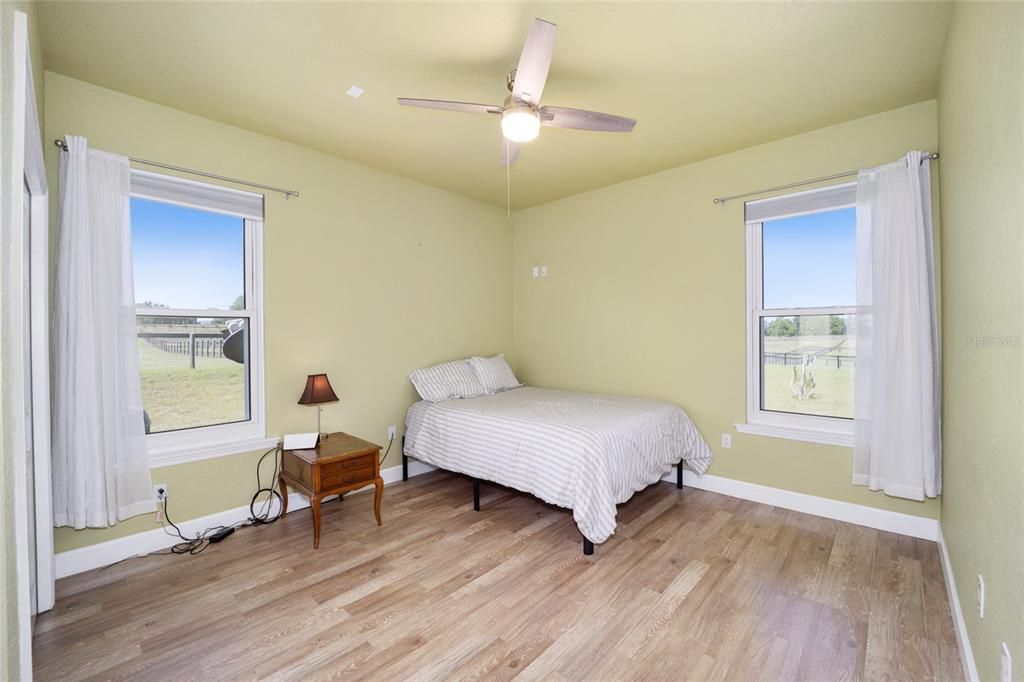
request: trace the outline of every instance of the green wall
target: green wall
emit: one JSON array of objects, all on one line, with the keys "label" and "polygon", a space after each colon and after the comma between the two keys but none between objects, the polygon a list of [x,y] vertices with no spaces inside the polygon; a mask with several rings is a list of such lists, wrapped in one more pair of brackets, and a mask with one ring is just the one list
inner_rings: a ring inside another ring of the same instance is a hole
[{"label": "green wall", "polygon": [[[852,485],[852,449],[734,433],[733,424],[746,421],[745,231],[742,199],[714,206],[712,198],[872,166],[897,159],[911,149],[934,150],[937,145],[936,101],[925,102],[796,136],[514,213],[514,324],[517,367],[522,380],[537,385],[654,396],[681,404],[690,414],[716,453],[712,474],[878,508],[938,518],[939,501],[916,502],[893,498]],[[531,278],[530,266],[547,264],[548,278]],[[732,449],[718,448],[721,433],[733,433]]]},{"label": "green wall", "polygon": [[[533,384],[658,396],[685,405],[717,453],[713,474],[937,519],[939,503],[897,500],[850,485],[850,450],[734,433],[733,424],[745,420],[744,232],[741,200],[714,207],[712,197],[890,161],[910,149],[941,149],[940,182],[942,265],[945,485],[942,507],[943,526],[981,679],[998,679],[999,644],[1008,641],[1024,680],[1024,542],[1024,350],[1024,122],[1024,5],[972,3],[955,7],[938,100],[840,124],[518,212],[511,226],[500,210],[299,147],[53,74],[46,74],[45,139],[68,133],[87,135],[94,147],[297,188],[303,196],[294,201],[268,196],[266,238],[267,378],[269,433],[309,429],[314,413],[293,404],[306,372],[328,371],[343,400],[325,411],[326,425],[378,440],[415,397],[404,375],[412,367],[471,353],[513,352],[521,378]],[[248,503],[257,452],[155,470],[153,479],[169,483],[175,517],[192,518]],[[9,536],[8,444],[0,468],[0,584],[3,588],[3,678],[14,678],[17,642],[13,633],[13,561]],[[64,551],[155,527],[150,517],[140,517],[107,530],[57,531],[56,550]],[[989,586],[986,619],[976,618],[973,586],[980,572]],[[531,265],[548,265],[548,278],[530,278]],[[3,3],[3,39],[8,37],[11,3]],[[734,434],[732,450],[717,447],[722,432]],[[980,346],[982,336],[1009,339],[1007,343]],[[47,148],[51,172],[57,157]]]},{"label": "green wall", "polygon": [[[316,411],[296,404],[308,373],[327,372],[341,401],[324,409],[324,429],[344,430],[383,444],[389,424],[403,428],[404,411],[416,398],[406,375],[413,368],[462,356],[511,350],[511,221],[498,208],[290,144],[47,72],[45,126],[47,141],[68,133],[86,136],[95,148],[300,190],[297,200],[267,194],[265,230],[265,326],[268,435],[312,429]],[[169,484],[171,517],[184,520],[248,504],[254,489],[256,452],[153,470],[153,480]],[[148,514],[103,530],[57,529],[55,543],[58,552],[158,527]],[[56,188],[57,150],[48,144],[47,161]],[[384,467],[400,463],[399,448],[394,447]]]},{"label": "green wall", "polygon": [[[981,680],[998,680],[1000,643],[1007,642],[1014,657],[1015,680],[1024,680],[1024,447],[1024,147],[1024,4],[966,3],[955,7],[943,66],[939,100],[940,111],[942,240],[947,257],[943,268],[944,472],[942,526]],[[978,573],[985,577],[987,594],[985,620],[977,618],[976,585]]]},{"label": "green wall", "polygon": [[[658,396],[686,406],[718,453],[714,474],[836,499],[936,518],[939,505],[896,500],[850,485],[850,455],[847,449],[735,434],[731,451],[717,449],[718,435],[744,419],[744,233],[741,202],[713,207],[712,196],[885,162],[912,148],[936,148],[936,109],[934,100],[776,142],[516,213],[511,223],[498,209],[309,150],[48,72],[45,127],[47,141],[67,133],[85,135],[96,148],[299,189],[297,201],[268,195],[265,237],[268,418],[270,434],[309,429],[314,412],[294,403],[307,372],[328,371],[343,400],[325,410],[325,425],[381,441],[388,424],[402,425],[404,410],[416,397],[405,376],[410,368],[458,356],[504,350],[514,358],[524,379],[535,384]],[[184,520],[247,504],[252,493],[256,452],[153,470],[153,480],[169,484],[172,517]],[[153,518],[143,515],[108,529],[56,530],[58,553],[154,528]],[[548,279],[529,278],[532,264],[548,264]],[[56,149],[47,148],[52,183],[55,187]],[[384,466],[398,464],[395,451]]]}]

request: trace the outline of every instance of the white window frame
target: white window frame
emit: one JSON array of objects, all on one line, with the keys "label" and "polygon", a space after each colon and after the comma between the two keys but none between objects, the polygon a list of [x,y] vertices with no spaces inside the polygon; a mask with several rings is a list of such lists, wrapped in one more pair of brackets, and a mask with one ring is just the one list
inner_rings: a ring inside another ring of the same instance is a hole
[{"label": "white window frame", "polygon": [[136,307],[137,316],[153,317],[246,318],[249,337],[249,419],[242,422],[198,427],[146,435],[151,467],[160,467],[274,447],[278,439],[267,438],[265,412],[264,342],[263,307],[264,298],[263,259],[263,199],[262,195],[140,170],[132,169],[132,196],[155,201],[236,216],[244,220],[244,309],[208,310]]},{"label": "white window frame", "polygon": [[852,182],[750,202],[745,207],[746,223],[747,323],[747,423],[734,425],[738,432],[749,434],[825,444],[853,447],[854,425],[852,419],[770,411],[761,409],[761,336],[760,321],[763,316],[786,317],[809,315],[842,315],[857,314],[856,306],[767,309],[763,307],[762,227],[765,221],[829,211],[855,206],[856,183]]}]

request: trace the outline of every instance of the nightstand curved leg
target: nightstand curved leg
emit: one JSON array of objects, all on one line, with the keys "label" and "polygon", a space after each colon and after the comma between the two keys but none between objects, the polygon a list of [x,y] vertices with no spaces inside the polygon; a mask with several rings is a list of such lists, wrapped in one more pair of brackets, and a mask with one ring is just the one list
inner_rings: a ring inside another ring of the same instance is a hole
[{"label": "nightstand curved leg", "polygon": [[384,483],[382,478],[378,477],[375,481],[375,491],[374,508],[376,519],[378,526],[382,526],[381,511],[381,506]]},{"label": "nightstand curved leg", "polygon": [[288,514],[288,498],[287,485],[283,477],[279,476],[279,484],[281,499],[281,516]]},{"label": "nightstand curved leg", "polygon": [[310,501],[310,505],[312,512],[314,528],[314,549],[318,549],[320,538],[321,513],[320,506],[320,496],[313,496]]}]

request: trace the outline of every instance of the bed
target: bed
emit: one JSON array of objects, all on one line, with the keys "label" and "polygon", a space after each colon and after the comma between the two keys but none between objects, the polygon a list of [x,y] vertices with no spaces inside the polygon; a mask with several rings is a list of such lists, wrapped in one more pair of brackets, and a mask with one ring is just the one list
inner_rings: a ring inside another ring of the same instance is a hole
[{"label": "bed", "polygon": [[660,480],[673,466],[677,466],[677,485],[682,488],[682,465],[702,476],[712,461],[712,452],[686,413],[676,405],[660,400],[583,393],[524,386],[477,398],[414,403],[407,412],[403,454],[403,478],[408,478],[408,456],[445,470],[467,475],[474,480],[474,508],[479,510],[479,486],[481,479],[528,493],[546,502],[571,510],[584,540],[584,553],[592,554],[594,544],[606,541],[616,529],[616,505],[628,501],[634,493]]}]

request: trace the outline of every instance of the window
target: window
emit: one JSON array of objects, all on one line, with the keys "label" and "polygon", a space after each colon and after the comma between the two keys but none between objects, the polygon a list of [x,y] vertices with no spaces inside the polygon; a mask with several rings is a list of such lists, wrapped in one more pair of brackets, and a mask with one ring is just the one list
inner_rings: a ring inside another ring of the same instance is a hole
[{"label": "window", "polygon": [[147,441],[154,466],[256,449],[265,445],[262,351],[262,196],[133,169],[131,210],[133,268],[136,303],[136,319],[143,404],[146,415]]},{"label": "window", "polygon": [[746,205],[748,281],[748,423],[736,427],[742,432],[845,445],[852,445],[854,378],[856,367],[856,183],[852,183],[751,202]]}]

